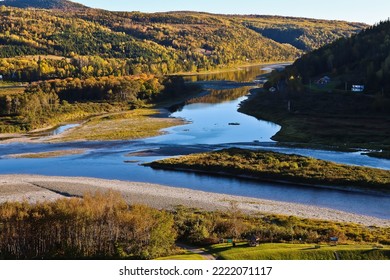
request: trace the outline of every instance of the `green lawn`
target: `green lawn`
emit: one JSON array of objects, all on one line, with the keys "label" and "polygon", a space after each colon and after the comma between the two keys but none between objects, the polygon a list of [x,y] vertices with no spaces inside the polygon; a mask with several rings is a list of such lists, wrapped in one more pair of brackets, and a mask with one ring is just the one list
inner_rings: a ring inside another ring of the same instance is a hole
[{"label": "green lawn", "polygon": [[390,260],[390,247],[386,246],[380,249],[376,249],[371,245],[336,245],[338,246],[323,245],[319,248],[316,248],[314,244],[298,244],[272,243],[262,244],[256,247],[250,247],[245,243],[241,243],[234,247],[230,244],[220,244],[214,245],[208,248],[209,252],[216,256],[218,259],[231,260],[335,260],[337,255],[339,259],[344,260]]},{"label": "green lawn", "polygon": [[158,258],[155,260],[206,260],[201,255],[190,252],[186,252],[186,253],[175,255],[164,257]]}]

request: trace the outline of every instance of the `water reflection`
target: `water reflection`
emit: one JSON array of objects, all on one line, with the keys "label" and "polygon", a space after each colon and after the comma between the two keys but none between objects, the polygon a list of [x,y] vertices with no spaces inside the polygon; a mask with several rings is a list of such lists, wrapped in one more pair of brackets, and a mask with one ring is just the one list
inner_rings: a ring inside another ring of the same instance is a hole
[{"label": "water reflection", "polygon": [[[184,125],[166,129],[167,134],[160,136],[144,140],[148,143],[190,145],[199,144],[214,144],[244,142],[273,142],[270,138],[280,130],[280,126],[273,123],[258,120],[251,116],[243,114],[237,111],[239,104],[248,97],[244,96],[230,101],[226,101],[222,103],[213,103],[215,96],[211,97],[204,97],[205,100],[210,100],[210,103],[193,103],[185,106],[180,110],[172,114],[171,117],[182,118],[190,122]],[[226,91],[215,92],[217,95],[226,94]],[[244,90],[235,92],[240,94],[247,93],[247,91]]]},{"label": "water reflection", "polygon": [[239,87],[241,88],[237,88],[222,90],[209,90],[209,94],[191,99],[186,104],[203,103],[216,104],[225,102],[235,100],[243,96],[247,95],[251,87]]},{"label": "water reflection", "polygon": [[219,81],[223,80],[227,81],[248,82],[252,82],[257,76],[265,74],[271,72],[269,71],[278,67],[282,67],[287,64],[277,64],[267,67],[262,65],[256,66],[245,67],[241,67],[237,70],[216,73],[212,73],[184,76],[185,80],[190,82],[207,81]]}]

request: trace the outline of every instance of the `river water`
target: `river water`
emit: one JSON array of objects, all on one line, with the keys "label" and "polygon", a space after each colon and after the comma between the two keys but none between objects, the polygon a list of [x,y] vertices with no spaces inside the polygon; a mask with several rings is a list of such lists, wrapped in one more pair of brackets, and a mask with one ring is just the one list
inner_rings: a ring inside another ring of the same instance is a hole
[{"label": "river water", "polygon": [[[358,152],[352,153],[306,149],[280,147],[270,139],[280,128],[278,125],[253,118],[237,111],[240,103],[245,100],[250,88],[257,86],[253,81],[257,76],[266,73],[263,66],[244,68],[240,71],[200,76],[187,77],[189,81],[201,83],[206,88],[210,89],[209,95],[193,100],[187,105],[172,114],[172,117],[187,119],[187,124],[166,129],[166,134],[156,137],[132,141],[104,141],[61,143],[50,144],[46,143],[16,143],[0,145],[0,174],[33,174],[67,176],[80,176],[156,183],[205,191],[230,194],[313,205],[336,209],[358,214],[362,214],[390,220],[390,197],[290,185],[266,183],[247,180],[182,172],[155,170],[139,164],[168,157],[229,147],[239,147],[279,151],[285,153],[294,153],[344,163],[390,169],[390,160],[370,158]],[[6,156],[12,154],[40,152],[76,148],[87,148],[86,154],[44,159],[13,159]]]}]

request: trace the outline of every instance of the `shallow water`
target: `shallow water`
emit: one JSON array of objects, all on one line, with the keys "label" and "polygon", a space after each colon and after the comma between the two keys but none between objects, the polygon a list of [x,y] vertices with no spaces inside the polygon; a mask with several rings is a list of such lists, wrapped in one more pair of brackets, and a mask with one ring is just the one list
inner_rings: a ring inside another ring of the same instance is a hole
[{"label": "shallow water", "polygon": [[[17,143],[0,145],[0,174],[34,174],[68,176],[79,176],[147,182],[207,191],[306,204],[326,207],[359,214],[363,214],[390,220],[390,197],[363,194],[280,184],[275,184],[182,172],[154,170],[138,164],[172,156],[195,152],[209,151],[229,147],[237,147],[252,148],[299,154],[349,164],[369,166],[386,169],[390,169],[390,160],[370,158],[359,153],[352,153],[280,147],[270,139],[281,127],[272,123],[258,120],[250,116],[237,112],[237,108],[249,90],[247,83],[244,87],[223,87],[225,91],[216,91],[206,98],[198,100],[173,113],[172,117],[183,118],[190,123],[167,129],[165,135],[134,141],[101,141],[47,144],[49,143]],[[74,149],[85,148],[89,151],[82,155],[76,155],[47,159],[12,159],[5,156],[10,154],[40,152],[63,149]],[[225,79],[232,77],[238,82],[250,82],[264,72],[260,66],[242,70],[239,74],[229,72]],[[204,76],[198,79],[209,80],[215,79],[224,80],[220,72],[216,78]],[[215,90],[215,82],[212,89]]]}]

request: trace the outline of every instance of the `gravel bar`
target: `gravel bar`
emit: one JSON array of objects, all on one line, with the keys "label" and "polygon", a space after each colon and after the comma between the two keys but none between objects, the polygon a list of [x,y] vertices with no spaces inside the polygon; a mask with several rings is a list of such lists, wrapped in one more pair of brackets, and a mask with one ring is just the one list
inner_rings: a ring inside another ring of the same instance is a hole
[{"label": "gravel bar", "polygon": [[0,175],[0,204],[9,201],[27,201],[32,203],[47,200],[51,201],[65,197],[79,197],[88,192],[92,192],[99,191],[103,192],[110,189],[120,192],[129,204],[143,204],[160,209],[172,209],[179,205],[194,208],[208,210],[228,210],[232,201],[237,203],[240,210],[249,213],[270,213],[301,217],[305,218],[357,223],[369,226],[390,227],[390,220],[381,219],[373,217],[355,214],[332,209],[308,205],[229,195],[206,192],[188,189],[165,186],[155,184],[91,178],[81,177],[58,177],[35,175]]}]

